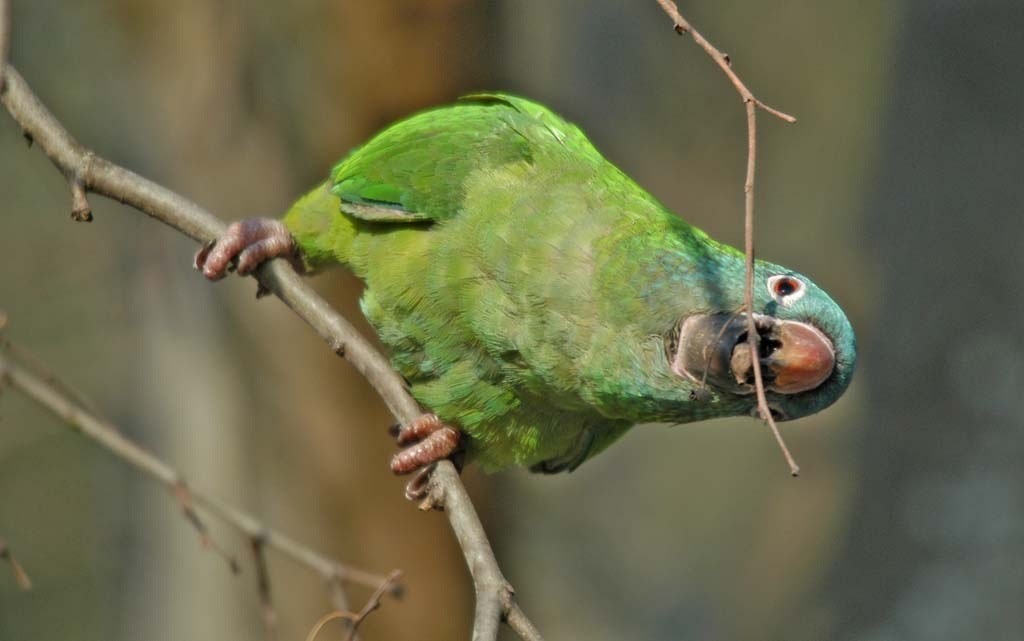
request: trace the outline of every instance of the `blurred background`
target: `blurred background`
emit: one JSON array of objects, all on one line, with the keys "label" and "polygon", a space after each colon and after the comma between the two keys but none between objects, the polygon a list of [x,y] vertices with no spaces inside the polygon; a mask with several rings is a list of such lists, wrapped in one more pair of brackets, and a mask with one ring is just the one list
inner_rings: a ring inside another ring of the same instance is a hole
[{"label": "blurred background", "polygon": [[[1019,0],[755,3],[723,0],[683,5],[684,15],[724,51],[759,98],[800,118],[793,127],[761,116],[757,213],[759,255],[811,274],[849,311],[860,340],[860,369],[848,394],[829,411],[782,427],[804,473],[792,480],[768,432],[752,420],[725,420],[673,428],[644,426],[570,476],[536,477],[519,470],[487,477],[470,468],[465,478],[523,607],[549,639],[932,641],[1024,639],[1024,410],[1024,306],[1020,87],[1024,79],[1024,7]],[[607,156],[685,218],[731,244],[741,245],[745,114],[730,84],[691,41],[676,37],[654,0],[303,0],[290,3],[15,0],[12,61],[74,136],[97,152],[194,199],[225,219],[279,214],[347,151],[393,119],[477,89],[505,89],[538,99],[580,124]],[[9,318],[4,333],[87,394],[130,436],[182,470],[191,485],[242,506],[275,527],[351,565],[382,573],[401,567],[409,591],[401,603],[389,599],[364,627],[366,639],[468,639],[473,605],[469,577],[443,515],[417,513],[387,469],[389,416],[358,375],[276,300],[254,301],[255,283],[235,277],[212,287],[189,267],[195,247],[180,235],[117,203],[94,197],[95,223],[73,224],[64,180],[2,113],[0,127],[0,305]],[[246,541],[209,518],[214,537],[243,563],[239,577],[202,546],[165,491],[9,390],[0,395],[0,531],[36,583],[23,593],[0,565],[0,640],[262,639],[260,612]],[[270,552],[270,572],[282,639],[301,639],[330,604],[318,577]],[[315,287],[358,322],[359,281],[340,270],[316,278]],[[369,591],[352,587],[351,600],[360,605]]]}]

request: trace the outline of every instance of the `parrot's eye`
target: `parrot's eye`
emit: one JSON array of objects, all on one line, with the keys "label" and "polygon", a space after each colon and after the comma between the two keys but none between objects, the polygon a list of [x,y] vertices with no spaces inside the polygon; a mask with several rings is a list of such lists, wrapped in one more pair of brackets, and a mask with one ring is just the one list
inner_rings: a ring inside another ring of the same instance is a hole
[{"label": "parrot's eye", "polygon": [[805,292],[805,284],[800,280],[791,276],[771,276],[767,282],[768,288],[772,298],[781,304],[785,305],[789,305],[802,297]]}]

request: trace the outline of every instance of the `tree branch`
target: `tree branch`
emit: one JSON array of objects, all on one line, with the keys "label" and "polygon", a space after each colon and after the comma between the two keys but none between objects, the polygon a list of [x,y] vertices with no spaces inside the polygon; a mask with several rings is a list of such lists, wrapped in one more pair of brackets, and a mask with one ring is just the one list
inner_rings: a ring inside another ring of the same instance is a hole
[{"label": "tree branch", "polygon": [[273,603],[269,570],[266,557],[266,538],[263,534],[259,536],[250,538],[250,546],[256,573],[257,590],[262,612],[262,620],[267,641],[275,641],[277,628],[277,617]]},{"label": "tree branch", "polygon": [[[216,239],[226,229],[223,223],[199,205],[157,184],[102,158],[78,143],[36,97],[20,74],[9,65],[2,71],[7,84],[0,91],[0,101],[29,138],[34,140],[72,186],[74,211],[79,211],[86,192],[101,194],[129,205],[201,243]],[[453,465],[446,460],[436,465],[430,481],[432,506],[444,509],[460,545],[474,581],[477,603],[473,641],[489,641],[496,638],[498,624],[503,617],[521,638],[539,640],[541,636],[512,599],[512,591],[500,570],[478,516]],[[264,264],[255,272],[260,285],[280,299],[315,330],[335,352],[350,362],[371,384],[399,422],[406,425],[423,412],[409,394],[402,379],[379,352],[345,319],[320,298],[285,261],[278,259]]]},{"label": "tree branch", "polygon": [[715,47],[686,20],[680,13],[676,4],[673,0],[656,0],[669,17],[673,20],[675,31],[680,35],[689,34],[696,44],[702,48],[716,63],[722,70],[735,87],[744,103],[753,103],[757,107],[789,123],[796,123],[796,118],[769,106],[755,97],[732,69],[730,58]]},{"label": "tree branch", "polygon": [[754,244],[754,193],[757,147],[756,140],[756,110],[761,109],[789,123],[796,123],[796,118],[767,105],[755,97],[732,69],[730,58],[715,47],[698,32],[679,12],[676,3],[671,0],[656,0],[673,22],[675,31],[680,35],[688,34],[716,63],[732,83],[744,103],[747,117],[748,151],[744,192],[744,220],[746,268],[744,306],[746,310],[747,338],[754,375],[758,414],[769,426],[790,468],[791,476],[799,476],[799,468],[782,438],[767,401],[758,350],[759,337],[753,314],[753,292],[755,251]]},{"label": "tree branch", "polygon": [[[187,518],[203,537],[207,537],[205,526],[199,521],[192,505],[197,505],[243,534],[251,541],[258,561],[264,547],[272,548],[292,560],[313,570],[329,581],[341,580],[373,587],[381,583],[384,577],[346,566],[321,554],[283,534],[267,527],[254,517],[231,505],[202,492],[187,488],[180,473],[159,458],[123,436],[115,426],[97,417],[89,410],[68,396],[60,383],[39,377],[0,352],[0,381],[20,391],[68,425],[168,488],[181,504]],[[263,585],[266,575],[260,575],[260,599],[266,606],[269,602],[269,585],[264,596]],[[259,572],[265,572],[265,568],[259,568]]]},{"label": "tree branch", "polygon": [[386,592],[393,591],[394,583],[401,574],[395,571],[385,579],[368,600],[359,613],[354,613],[344,609],[338,609],[325,615],[315,623],[307,637],[307,641],[315,641],[323,627],[332,620],[344,620],[348,627],[348,632],[346,636],[346,641],[356,641],[358,637],[358,628],[369,615],[380,607],[382,597]]},{"label": "tree branch", "polygon": [[351,627],[345,641],[354,641],[358,634],[358,629],[367,616],[379,608],[384,594],[392,591],[393,586],[400,576],[400,572],[394,571],[385,580],[370,597],[362,609],[351,622]]}]

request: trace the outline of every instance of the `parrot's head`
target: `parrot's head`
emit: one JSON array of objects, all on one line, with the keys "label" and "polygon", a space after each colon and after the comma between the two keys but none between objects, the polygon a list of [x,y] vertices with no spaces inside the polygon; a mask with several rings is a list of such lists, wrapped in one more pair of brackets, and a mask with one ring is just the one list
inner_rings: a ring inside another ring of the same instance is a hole
[{"label": "parrot's head", "polygon": [[[791,420],[815,413],[834,403],[848,387],[855,367],[856,349],[853,330],[845,314],[832,298],[805,276],[774,264],[758,261],[754,281],[754,322],[760,339],[758,356],[769,406],[777,420]],[[736,311],[738,305],[731,310],[725,309],[701,311],[681,319],[671,345],[669,356],[673,372],[702,388],[709,388],[718,393],[723,409],[740,407],[756,415],[756,402],[751,354],[747,341],[748,331],[747,315]],[[733,305],[736,295],[728,297]]]}]

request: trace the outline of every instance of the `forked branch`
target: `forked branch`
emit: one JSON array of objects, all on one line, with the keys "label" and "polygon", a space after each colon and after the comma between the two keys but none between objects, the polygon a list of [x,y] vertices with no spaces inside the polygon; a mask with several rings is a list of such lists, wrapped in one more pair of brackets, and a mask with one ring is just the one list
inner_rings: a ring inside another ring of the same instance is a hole
[{"label": "forked branch", "polygon": [[[384,577],[346,566],[317,552],[282,533],[268,527],[254,517],[231,505],[203,492],[188,487],[179,472],[165,462],[127,438],[113,425],[102,419],[67,392],[68,387],[49,376],[42,377],[16,361],[6,349],[0,353],[0,383],[5,383],[28,397],[72,428],[165,486],[178,502],[187,521],[197,530],[206,545],[212,545],[205,522],[201,520],[195,508],[199,507],[244,535],[260,553],[255,555],[259,562],[264,547],[272,549],[319,574],[326,582],[341,581],[375,587],[383,582]],[[257,567],[261,574],[260,595],[264,606],[269,606],[269,587],[264,591],[265,567]],[[235,569],[236,563],[229,558],[229,562]]]},{"label": "forked branch", "polygon": [[747,339],[755,381],[758,414],[770,427],[794,477],[799,475],[799,468],[781,436],[767,401],[758,350],[759,337],[753,314],[753,293],[755,254],[754,243],[754,194],[757,148],[757,133],[756,118],[758,108],[789,123],[796,123],[796,118],[769,106],[755,97],[732,69],[730,58],[715,47],[705,38],[681,15],[675,2],[671,0],[656,0],[672,21],[676,32],[681,35],[688,34],[716,63],[732,83],[744,103],[747,117],[748,151],[744,192],[745,250],[746,262],[744,307],[746,311]]},{"label": "forked branch", "polygon": [[321,618],[314,626],[307,636],[307,641],[316,641],[320,632],[327,623],[334,620],[340,620],[345,621],[348,627],[348,632],[346,636],[346,641],[355,641],[358,637],[358,631],[360,626],[368,616],[381,606],[381,600],[384,594],[392,590],[394,583],[399,577],[399,573],[395,572],[387,577],[367,601],[363,608],[357,613],[339,609],[329,613]]}]

